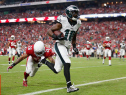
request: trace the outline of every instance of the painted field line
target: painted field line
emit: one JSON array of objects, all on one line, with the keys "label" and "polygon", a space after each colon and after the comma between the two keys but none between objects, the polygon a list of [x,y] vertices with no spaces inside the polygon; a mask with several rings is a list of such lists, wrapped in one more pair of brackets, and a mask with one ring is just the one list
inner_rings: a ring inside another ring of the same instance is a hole
[{"label": "painted field line", "polygon": [[[73,69],[84,68],[87,68],[98,67],[109,66],[107,65],[103,65],[99,66],[91,66],[79,67],[73,67],[69,69]],[[21,72],[25,72],[23,71],[14,71],[14,72],[11,70],[8,71],[10,72],[0,72],[1,73],[14,73]],[[37,70],[40,71],[44,71],[49,70],[51,69],[45,69],[41,70]],[[120,65],[126,65],[124,64],[117,64]]]},{"label": "painted field line", "polygon": [[[96,84],[110,81],[118,80],[122,79],[126,79],[126,77],[121,77],[119,78],[111,79],[99,81],[87,83],[83,84],[75,85],[76,87],[89,85],[94,84]],[[60,87],[62,88],[57,88],[45,90],[38,91],[24,94],[18,94],[21,95],[32,95],[39,94],[47,92],[49,92],[59,90],[67,88],[65,87]],[[67,92],[66,91],[66,93],[67,93]]]}]

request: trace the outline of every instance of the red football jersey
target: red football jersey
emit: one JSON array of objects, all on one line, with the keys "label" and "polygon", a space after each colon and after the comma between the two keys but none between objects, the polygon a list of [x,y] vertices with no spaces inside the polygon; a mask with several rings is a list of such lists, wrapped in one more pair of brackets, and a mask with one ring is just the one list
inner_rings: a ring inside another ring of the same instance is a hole
[{"label": "red football jersey", "polygon": [[105,48],[106,49],[111,49],[111,41],[105,41],[102,43],[106,45]]},{"label": "red football jersey", "polygon": [[12,48],[16,48],[16,40],[9,40],[9,44],[10,42],[9,46]]},{"label": "red football jersey", "polygon": [[91,47],[91,44],[86,44],[86,48],[88,51]]},{"label": "red football jersey", "polygon": [[[37,57],[34,52],[34,45],[29,45],[26,49],[26,54],[29,54],[27,55],[32,56],[33,60],[37,62],[39,62],[41,58],[42,57]],[[53,54],[54,54],[50,48],[45,47],[45,50],[44,57],[47,58],[51,56],[53,56]]]}]

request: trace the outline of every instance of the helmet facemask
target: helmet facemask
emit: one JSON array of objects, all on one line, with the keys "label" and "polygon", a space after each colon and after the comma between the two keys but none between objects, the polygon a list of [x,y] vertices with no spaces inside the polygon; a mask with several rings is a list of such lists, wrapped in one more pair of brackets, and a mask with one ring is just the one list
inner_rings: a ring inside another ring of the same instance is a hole
[{"label": "helmet facemask", "polygon": [[43,51],[37,52],[35,52],[35,54],[37,57],[41,57],[45,52],[44,49]]},{"label": "helmet facemask", "polygon": [[108,37],[106,37],[106,41],[110,41],[110,38]]},{"label": "helmet facemask", "polygon": [[13,34],[11,37],[11,40],[15,40],[15,36]]},{"label": "helmet facemask", "polygon": [[66,8],[66,13],[67,17],[73,20],[74,21],[76,21],[79,17],[79,11],[78,7],[77,7],[73,5],[70,6]]}]

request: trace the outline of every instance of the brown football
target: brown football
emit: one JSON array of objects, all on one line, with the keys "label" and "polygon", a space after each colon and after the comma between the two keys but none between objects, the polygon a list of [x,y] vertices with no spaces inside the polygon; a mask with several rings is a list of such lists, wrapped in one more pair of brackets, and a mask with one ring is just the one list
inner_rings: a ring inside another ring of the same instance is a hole
[{"label": "brown football", "polygon": [[[61,31],[54,31],[54,33],[57,36],[61,34],[61,37],[64,37],[64,34]],[[62,34],[61,33],[62,33]]]}]

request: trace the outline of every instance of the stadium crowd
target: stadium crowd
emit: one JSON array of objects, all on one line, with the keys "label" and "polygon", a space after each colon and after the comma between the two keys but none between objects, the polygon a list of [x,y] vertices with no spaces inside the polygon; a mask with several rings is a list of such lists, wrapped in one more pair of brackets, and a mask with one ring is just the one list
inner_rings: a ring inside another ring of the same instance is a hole
[{"label": "stadium crowd", "polygon": [[[126,40],[126,22],[125,22],[122,20],[115,20],[111,21],[103,20],[99,22],[96,18],[96,21],[94,21],[82,22],[81,28],[80,28],[78,33],[77,42],[81,50],[81,48],[83,48],[86,43],[87,40],[93,43],[92,44],[92,45],[96,45],[98,43],[102,43],[104,40],[106,36],[110,36],[112,43],[113,50],[116,46],[117,48],[122,40]],[[21,41],[23,45],[23,50],[29,44],[31,44],[38,40],[42,40],[43,42],[51,47],[53,47],[54,43],[48,35],[47,37],[47,29],[53,25],[48,24],[32,23],[34,24],[26,23],[15,23],[13,24],[4,24],[0,25],[0,48],[6,47],[5,48],[7,49],[8,37],[9,39],[11,35],[15,35],[17,41],[19,40]],[[41,11],[43,10],[28,10],[24,13],[17,12],[17,13],[14,12],[6,14],[5,16],[5,14],[1,12],[0,15],[0,19],[6,19],[31,17],[38,17],[53,16],[57,16],[60,14],[64,13],[64,11],[62,10],[57,10],[54,8],[56,10]],[[91,8],[86,8],[88,9],[82,8],[84,9],[80,8],[80,14],[86,14],[103,13],[115,13],[122,12],[122,13],[126,11],[126,7],[125,6],[126,4],[114,4],[109,7]]]},{"label": "stadium crowd", "polygon": [[[60,5],[55,5],[57,6],[51,6],[48,8],[42,7],[44,8],[38,9],[27,9],[27,7],[24,11],[23,9],[22,12],[18,10],[18,9],[14,11],[0,12],[0,19],[10,19],[23,18],[38,17],[42,17],[53,16],[57,16],[64,13],[64,9],[67,7],[63,5],[58,6]],[[125,3],[121,4],[120,3],[118,4],[111,4],[107,6],[101,7],[95,6],[94,8],[94,6],[87,8],[85,8],[83,4],[80,4],[78,5],[80,9],[80,15],[85,14],[94,14],[109,13],[125,13],[126,11],[126,5]]]}]

